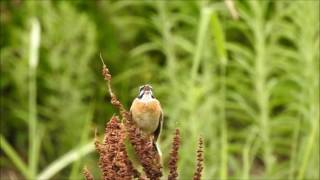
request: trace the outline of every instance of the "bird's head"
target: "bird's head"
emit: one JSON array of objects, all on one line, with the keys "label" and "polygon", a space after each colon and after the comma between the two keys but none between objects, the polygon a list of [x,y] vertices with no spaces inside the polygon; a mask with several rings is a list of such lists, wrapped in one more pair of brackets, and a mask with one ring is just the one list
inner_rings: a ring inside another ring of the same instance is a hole
[{"label": "bird's head", "polygon": [[154,98],[152,90],[152,86],[148,84],[142,86],[141,87],[140,85],[138,98],[141,99],[152,99]]}]

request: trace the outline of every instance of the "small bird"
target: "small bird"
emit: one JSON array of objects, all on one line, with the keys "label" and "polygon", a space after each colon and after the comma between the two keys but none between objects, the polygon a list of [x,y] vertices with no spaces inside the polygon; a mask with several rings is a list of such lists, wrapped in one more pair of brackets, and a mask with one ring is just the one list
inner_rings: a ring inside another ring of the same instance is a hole
[{"label": "small bird", "polygon": [[161,156],[161,152],[156,142],[160,134],[162,128],[163,120],[163,112],[159,101],[153,96],[152,88],[153,87],[147,84],[146,85],[140,86],[139,91],[138,97],[133,100],[130,110],[131,114],[133,120],[140,129],[145,133],[152,136],[150,136],[160,156]]}]

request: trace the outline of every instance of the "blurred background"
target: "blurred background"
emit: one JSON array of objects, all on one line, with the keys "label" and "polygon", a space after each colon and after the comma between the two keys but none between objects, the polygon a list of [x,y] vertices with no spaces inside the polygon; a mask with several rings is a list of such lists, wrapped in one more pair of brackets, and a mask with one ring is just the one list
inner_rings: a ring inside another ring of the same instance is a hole
[{"label": "blurred background", "polygon": [[120,100],[129,108],[141,84],[150,83],[153,87],[155,95],[161,102],[165,113],[164,127],[160,141],[166,171],[168,157],[175,128],[179,128],[182,140],[179,157],[179,167],[180,179],[190,179],[194,171],[197,140],[201,135],[205,142],[205,158],[204,179],[303,179],[312,180],[319,179],[319,1],[313,0],[252,1],[190,0],[155,0],[76,0],[70,1],[0,0],[1,19],[0,48],[1,55],[0,76],[1,104],[1,140],[0,161],[1,179],[83,179],[81,172],[85,164],[99,180],[98,158],[92,143],[95,127],[102,136],[106,122],[117,112],[110,104],[101,70],[100,51],[113,76],[113,87]]}]

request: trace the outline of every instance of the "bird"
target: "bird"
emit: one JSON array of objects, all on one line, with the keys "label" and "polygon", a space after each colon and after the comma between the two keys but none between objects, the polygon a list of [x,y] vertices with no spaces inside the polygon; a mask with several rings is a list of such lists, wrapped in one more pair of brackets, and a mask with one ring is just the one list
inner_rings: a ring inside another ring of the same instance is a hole
[{"label": "bird", "polygon": [[154,96],[152,90],[152,86],[148,84],[142,86],[140,86],[138,96],[134,99],[130,108],[130,113],[133,120],[139,129],[150,137],[152,142],[158,153],[161,157],[161,152],[157,142],[161,132],[163,124],[163,111],[160,103]]}]

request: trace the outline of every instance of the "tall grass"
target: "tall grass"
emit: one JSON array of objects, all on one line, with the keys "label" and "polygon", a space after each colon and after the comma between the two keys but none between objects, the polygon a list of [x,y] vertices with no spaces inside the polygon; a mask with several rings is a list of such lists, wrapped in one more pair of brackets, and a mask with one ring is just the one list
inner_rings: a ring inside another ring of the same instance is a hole
[{"label": "tall grass", "polygon": [[[63,2],[56,8],[49,1],[38,3],[34,1],[28,1],[23,4],[23,8],[17,10],[17,14],[22,13],[32,17],[38,17],[37,20],[33,20],[30,27],[30,17],[23,25],[11,24],[12,28],[17,30],[11,32],[17,40],[8,42],[8,46],[1,49],[1,61],[5,68],[1,70],[5,75],[3,79],[7,78],[9,83],[2,84],[1,97],[1,108],[5,114],[1,114],[1,123],[5,124],[6,129],[1,126],[2,139],[7,138],[10,144],[4,145],[3,151],[18,164],[23,175],[28,179],[34,179],[43,172],[38,172],[39,168],[43,168],[73,148],[79,152],[88,141],[89,129],[93,114],[93,102],[87,103],[94,91],[88,87],[92,81],[92,74],[89,67],[89,59],[95,48],[93,44],[95,37],[94,29],[86,16],[78,17],[74,9],[68,3]],[[84,155],[80,156],[59,165],[70,164]],[[76,163],[74,168],[80,176],[80,167]],[[25,160],[21,156],[27,157],[28,161],[27,165],[23,161]],[[15,146],[16,152],[12,151],[11,143]],[[14,130],[12,135],[6,128]],[[46,9],[45,13],[37,9]],[[26,167],[28,168],[28,173],[24,172]],[[61,17],[68,17],[61,21]],[[51,176],[56,175],[51,171]],[[13,136],[9,141],[8,137]],[[30,129],[25,132],[25,128]],[[74,22],[75,17],[78,21]]]}]

